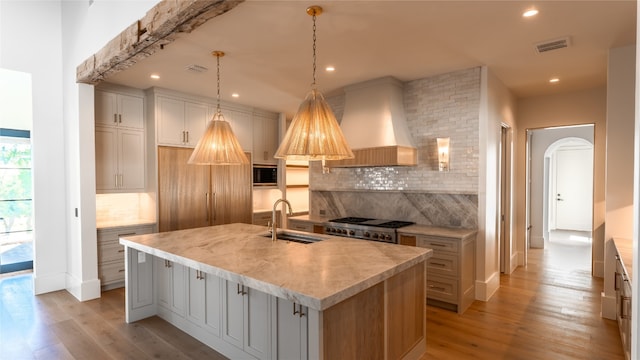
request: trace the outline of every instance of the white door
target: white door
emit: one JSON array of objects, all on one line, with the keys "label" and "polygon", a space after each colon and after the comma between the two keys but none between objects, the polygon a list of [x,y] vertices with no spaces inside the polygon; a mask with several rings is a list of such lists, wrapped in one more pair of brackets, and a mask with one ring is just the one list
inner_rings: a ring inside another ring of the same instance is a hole
[{"label": "white door", "polygon": [[556,153],[555,169],[556,181],[554,201],[556,206],[555,228],[564,230],[591,231],[592,227],[592,198],[593,166],[593,153],[592,149],[559,149]]}]

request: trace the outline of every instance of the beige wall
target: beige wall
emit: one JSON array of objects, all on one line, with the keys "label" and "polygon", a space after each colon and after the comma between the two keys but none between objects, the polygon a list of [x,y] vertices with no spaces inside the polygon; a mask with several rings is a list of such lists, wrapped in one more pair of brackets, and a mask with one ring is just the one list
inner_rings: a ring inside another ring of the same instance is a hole
[{"label": "beige wall", "polygon": [[604,87],[592,89],[570,93],[521,99],[517,103],[517,143],[515,163],[516,167],[515,196],[516,210],[515,229],[517,250],[519,254],[519,264],[524,265],[526,247],[525,243],[526,185],[526,130],[550,127],[584,124],[595,124],[594,149],[594,180],[593,239],[594,243],[593,254],[593,274],[601,277],[603,273],[604,243],[605,190],[606,100],[606,91]]}]

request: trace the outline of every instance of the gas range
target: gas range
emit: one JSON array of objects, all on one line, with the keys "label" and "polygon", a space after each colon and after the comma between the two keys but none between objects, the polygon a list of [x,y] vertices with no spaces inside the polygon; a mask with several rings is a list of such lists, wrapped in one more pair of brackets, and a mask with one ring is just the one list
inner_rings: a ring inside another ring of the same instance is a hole
[{"label": "gas range", "polygon": [[378,241],[392,243],[397,243],[397,233],[396,229],[406,226],[414,224],[413,222],[392,220],[355,217],[345,217],[343,218],[333,219],[325,224],[325,233],[327,234],[360,239]]}]

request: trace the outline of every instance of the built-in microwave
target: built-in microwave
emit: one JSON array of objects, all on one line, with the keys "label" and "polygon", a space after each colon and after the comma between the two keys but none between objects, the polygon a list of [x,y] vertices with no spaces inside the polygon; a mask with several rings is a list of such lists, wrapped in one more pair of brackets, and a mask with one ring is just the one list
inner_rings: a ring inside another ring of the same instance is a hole
[{"label": "built-in microwave", "polygon": [[277,165],[260,165],[254,164],[253,169],[253,186],[277,186],[278,177]]}]

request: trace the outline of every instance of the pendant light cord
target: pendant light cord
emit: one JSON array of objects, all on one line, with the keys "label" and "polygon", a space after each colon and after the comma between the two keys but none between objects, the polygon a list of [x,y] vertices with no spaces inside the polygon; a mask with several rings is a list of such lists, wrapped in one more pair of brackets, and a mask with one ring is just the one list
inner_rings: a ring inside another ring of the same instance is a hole
[{"label": "pendant light cord", "polygon": [[316,13],[314,12],[312,17],[313,21],[313,80],[312,87],[316,87]]},{"label": "pendant light cord", "polygon": [[221,114],[220,103],[220,55],[218,55],[216,56],[217,60],[217,106],[216,110],[217,114]]}]

